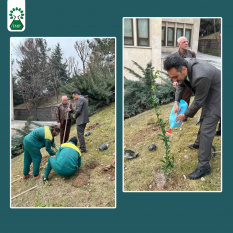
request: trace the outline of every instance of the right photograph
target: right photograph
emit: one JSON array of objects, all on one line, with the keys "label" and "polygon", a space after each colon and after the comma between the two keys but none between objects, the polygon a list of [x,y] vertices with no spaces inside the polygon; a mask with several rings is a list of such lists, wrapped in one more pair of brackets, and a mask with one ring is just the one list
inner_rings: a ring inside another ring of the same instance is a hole
[{"label": "right photograph", "polygon": [[124,127],[123,192],[222,192],[222,132],[221,128],[222,122],[222,18],[204,18],[138,17],[123,17],[123,66],[124,88]]}]

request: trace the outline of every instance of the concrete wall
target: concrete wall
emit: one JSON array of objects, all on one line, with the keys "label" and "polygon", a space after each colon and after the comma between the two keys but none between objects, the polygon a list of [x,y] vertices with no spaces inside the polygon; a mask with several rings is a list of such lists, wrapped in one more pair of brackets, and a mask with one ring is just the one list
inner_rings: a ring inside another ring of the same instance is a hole
[{"label": "concrete wall", "polygon": [[[136,18],[133,19],[134,33],[134,46],[128,46],[124,45],[124,67],[127,67],[132,69],[137,73],[141,74],[141,72],[132,62],[133,59],[137,63],[144,68],[146,68],[146,65],[152,60],[152,64],[155,68],[155,70],[160,69],[161,69],[161,25],[162,19],[160,18],[150,18],[149,29],[149,47],[137,46],[137,37],[136,22]],[[135,77],[131,74],[125,69],[124,70],[124,77],[131,80],[137,80],[139,79]]]}]

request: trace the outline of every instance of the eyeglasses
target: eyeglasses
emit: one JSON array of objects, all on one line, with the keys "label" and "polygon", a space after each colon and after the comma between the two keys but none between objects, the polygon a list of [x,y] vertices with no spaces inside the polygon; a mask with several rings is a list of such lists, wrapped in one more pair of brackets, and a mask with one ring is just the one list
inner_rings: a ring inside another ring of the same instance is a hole
[{"label": "eyeglasses", "polygon": [[189,41],[185,41],[181,42],[182,44],[187,43],[189,43]]}]

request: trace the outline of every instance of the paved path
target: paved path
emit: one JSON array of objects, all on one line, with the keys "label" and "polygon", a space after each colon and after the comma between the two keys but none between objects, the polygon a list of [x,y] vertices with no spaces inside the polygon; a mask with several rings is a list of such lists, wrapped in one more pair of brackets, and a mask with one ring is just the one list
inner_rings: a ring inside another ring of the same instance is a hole
[{"label": "paved path", "polygon": [[210,63],[217,68],[221,70],[222,64],[222,62],[221,57],[215,56],[210,55],[199,52],[197,54],[197,58],[201,60],[204,60]]},{"label": "paved path", "polygon": [[[222,65],[222,61],[221,57],[215,56],[210,55],[199,52],[197,54],[197,58],[201,60],[204,60],[208,62],[217,68],[221,70]],[[161,56],[163,60],[167,55],[171,54],[169,53],[162,53],[162,56]]]},{"label": "paved path", "polygon": [[[31,121],[42,125],[48,125],[57,124],[57,122],[55,121]],[[11,126],[17,124],[15,125],[20,124],[24,124],[27,122],[24,120],[12,120],[11,122]]]},{"label": "paved path", "polygon": [[[26,121],[20,120],[15,120],[11,121],[11,135],[13,135],[17,132],[16,131],[12,129],[12,128],[21,129],[25,126]],[[57,122],[55,121],[32,121],[39,124],[40,124],[44,126],[48,125],[57,124]],[[32,124],[31,127],[33,129],[37,127]]]}]

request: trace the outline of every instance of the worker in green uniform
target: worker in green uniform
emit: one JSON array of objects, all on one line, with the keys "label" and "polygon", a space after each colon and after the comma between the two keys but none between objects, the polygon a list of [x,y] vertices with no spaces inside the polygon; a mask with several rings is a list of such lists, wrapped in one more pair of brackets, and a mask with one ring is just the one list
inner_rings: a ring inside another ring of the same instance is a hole
[{"label": "worker in green uniform", "polygon": [[29,173],[31,162],[33,162],[33,173],[34,179],[40,178],[39,171],[39,169],[42,157],[40,150],[41,148],[45,147],[47,152],[51,155],[50,156],[57,154],[51,149],[51,145],[52,146],[54,141],[54,137],[58,135],[61,129],[57,126],[43,126],[45,127],[40,127],[32,131],[31,133],[24,137],[23,143],[24,145],[24,163],[23,178],[25,179],[30,177],[31,176]]},{"label": "worker in green uniform", "polygon": [[48,178],[48,177],[51,170],[52,169],[58,174],[65,177],[69,177],[74,174],[81,165],[81,153],[77,146],[77,137],[74,137],[70,139],[68,143],[63,143],[59,148],[56,155],[56,158],[52,157],[48,158],[47,164],[44,175],[43,180],[44,184]]}]

